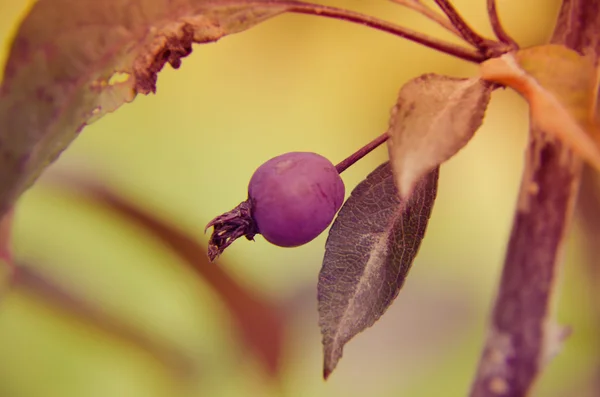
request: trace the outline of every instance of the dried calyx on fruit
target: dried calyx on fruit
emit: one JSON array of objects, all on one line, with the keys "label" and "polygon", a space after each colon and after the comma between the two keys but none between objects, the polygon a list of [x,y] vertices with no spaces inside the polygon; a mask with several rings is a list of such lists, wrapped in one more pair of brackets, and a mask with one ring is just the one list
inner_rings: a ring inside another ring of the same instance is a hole
[{"label": "dried calyx on fruit", "polygon": [[252,241],[256,234],[262,234],[265,239],[275,245],[283,247],[293,247],[305,244],[317,237],[329,226],[344,200],[345,186],[335,166],[326,158],[315,153],[305,152],[290,152],[268,160],[255,171],[248,186],[248,199],[232,210],[208,222],[206,229],[213,227],[213,232],[209,241],[208,255],[211,260],[215,259],[234,241],[243,236]]}]

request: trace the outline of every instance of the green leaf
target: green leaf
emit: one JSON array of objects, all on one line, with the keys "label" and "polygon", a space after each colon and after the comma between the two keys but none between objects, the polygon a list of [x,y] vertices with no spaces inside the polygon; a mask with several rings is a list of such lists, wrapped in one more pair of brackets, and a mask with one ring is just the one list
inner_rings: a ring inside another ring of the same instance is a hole
[{"label": "green leaf", "polygon": [[390,163],[386,162],[377,168],[362,182],[357,186],[341,209],[330,230],[318,283],[319,321],[323,337],[324,355],[324,378],[328,377],[342,356],[344,345],[357,334],[375,323],[393,302],[403,285],[424,236],[437,191],[438,169],[434,169],[417,183],[412,196],[406,200],[400,200],[395,187]]},{"label": "green leaf", "polygon": [[284,11],[290,6],[276,0],[262,1],[226,0],[38,0],[21,25],[13,42],[0,89],[0,215],[4,214],[24,190],[28,188],[45,168],[58,157],[83,128],[105,114],[134,99],[136,95],[155,92],[157,74],[168,61],[175,69],[181,65],[181,58],[191,53],[193,43],[213,42],[228,34],[237,33]]},{"label": "green leaf", "polygon": [[388,134],[388,148],[396,185],[401,197],[409,197],[416,183],[426,174],[452,157],[469,142],[482,123],[485,111],[489,103],[492,89],[491,85],[476,78],[464,79],[432,74],[425,74],[407,82],[400,91],[397,103],[392,112]]}]

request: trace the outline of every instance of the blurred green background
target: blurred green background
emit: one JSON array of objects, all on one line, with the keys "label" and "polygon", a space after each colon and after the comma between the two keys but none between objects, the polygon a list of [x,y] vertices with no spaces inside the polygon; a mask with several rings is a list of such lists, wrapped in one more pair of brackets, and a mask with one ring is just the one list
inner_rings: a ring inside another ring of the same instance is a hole
[{"label": "blurred green background", "polygon": [[[526,141],[527,107],[517,95],[505,90],[495,93],[483,127],[465,150],[442,167],[438,198],[423,245],[403,291],[382,320],[347,345],[343,359],[329,381],[323,383],[320,335],[317,323],[316,282],[324,250],[325,234],[305,247],[290,249],[275,248],[258,237],[254,243],[239,240],[222,256],[220,265],[238,284],[285,312],[282,362],[270,375],[247,345],[215,287],[183,265],[178,257],[143,229],[86,200],[47,186],[43,179],[23,196],[17,209],[13,235],[16,257],[63,286],[72,296],[79,297],[146,338],[183,355],[192,363],[192,371],[183,375],[137,344],[43,299],[45,295],[17,289],[4,295],[0,304],[0,397],[214,396],[463,396],[468,389],[477,363],[511,225]],[[87,128],[49,171],[88,172],[156,217],[174,223],[205,246],[204,224],[244,200],[248,181],[255,168],[271,157],[289,151],[317,151],[336,163],[385,130],[399,88],[406,80],[428,71],[466,77],[476,71],[474,66],[387,34],[356,25],[301,15],[284,15],[214,44],[197,46],[177,72],[168,67],[159,75],[157,95],[141,97]],[[580,241],[581,232],[575,227],[566,253],[558,311],[559,323],[572,325],[574,332],[540,380],[535,396],[582,396],[596,369],[599,344]],[[507,29],[525,46],[543,42],[550,34],[559,4],[557,0],[505,1],[498,2]],[[385,0],[334,0],[320,3],[350,8],[452,40],[444,31],[410,11]],[[32,1],[0,0],[0,64],[4,63],[11,38]],[[348,192],[388,156],[384,146],[343,174]],[[456,0],[455,5],[476,28],[491,36],[483,0]]]}]

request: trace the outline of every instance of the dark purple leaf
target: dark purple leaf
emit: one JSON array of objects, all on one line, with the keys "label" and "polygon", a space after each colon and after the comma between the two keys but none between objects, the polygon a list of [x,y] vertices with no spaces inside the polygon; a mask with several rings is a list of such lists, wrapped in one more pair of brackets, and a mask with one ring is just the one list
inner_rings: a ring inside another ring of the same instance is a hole
[{"label": "dark purple leaf", "polygon": [[376,169],[356,187],[340,211],[330,231],[326,246],[326,251],[318,283],[319,314],[324,348],[324,378],[328,377],[341,357],[344,345],[355,335],[374,324],[387,309],[398,294],[402,286],[423,238],[437,192],[438,167],[417,182],[412,195],[408,200],[401,201],[396,190],[389,161]]}]

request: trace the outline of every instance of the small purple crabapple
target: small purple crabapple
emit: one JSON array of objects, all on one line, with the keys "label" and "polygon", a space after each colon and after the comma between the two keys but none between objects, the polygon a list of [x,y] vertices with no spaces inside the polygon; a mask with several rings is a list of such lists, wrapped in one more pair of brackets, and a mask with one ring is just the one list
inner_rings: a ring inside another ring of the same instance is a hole
[{"label": "small purple crabapple", "polygon": [[216,218],[209,223],[206,228],[214,227],[209,243],[209,256],[212,261],[218,256],[236,239],[243,236],[250,240],[257,234],[262,234],[266,240],[277,246],[286,247],[294,247],[306,244],[318,236],[329,226],[344,200],[345,186],[335,166],[326,158],[315,153],[305,152],[290,152],[268,160],[256,170],[250,181],[248,189],[248,199],[231,211]]}]

